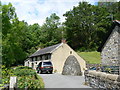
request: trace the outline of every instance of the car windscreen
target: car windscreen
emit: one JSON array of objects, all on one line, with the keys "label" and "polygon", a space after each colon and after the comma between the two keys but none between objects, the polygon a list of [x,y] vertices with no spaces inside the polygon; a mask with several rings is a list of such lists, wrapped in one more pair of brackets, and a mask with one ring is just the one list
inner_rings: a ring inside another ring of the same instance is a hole
[{"label": "car windscreen", "polygon": [[46,66],[52,66],[52,63],[50,62],[44,62],[43,65]]}]

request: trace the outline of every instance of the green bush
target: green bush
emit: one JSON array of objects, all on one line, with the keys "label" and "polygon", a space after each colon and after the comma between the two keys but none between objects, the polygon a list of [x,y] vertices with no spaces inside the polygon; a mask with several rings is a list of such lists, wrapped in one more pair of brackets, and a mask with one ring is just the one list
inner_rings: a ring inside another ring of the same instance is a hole
[{"label": "green bush", "polygon": [[2,67],[2,78],[6,78],[12,76],[14,73],[13,74],[14,70],[13,68],[6,68],[3,64]]},{"label": "green bush", "polygon": [[14,75],[19,76],[34,75],[36,75],[36,74],[35,70],[31,69],[19,69],[18,71],[18,69],[14,71]]},{"label": "green bush", "polygon": [[42,78],[41,80],[40,76],[37,75],[36,71],[31,68],[23,66],[18,66],[20,67],[16,67],[16,69],[14,71],[14,75],[18,76],[18,88],[24,88],[33,89],[31,90],[35,89],[35,90],[40,88],[44,88],[44,84]]},{"label": "green bush", "polygon": [[0,87],[4,86],[4,84],[9,84],[10,76],[17,76],[18,78],[18,88],[22,88],[20,89],[25,88],[27,88],[32,90],[35,89],[36,90],[40,88],[44,88],[44,84],[42,78],[41,77],[37,75],[36,71],[29,67],[23,66],[16,67],[12,68],[6,68],[4,65],[2,68],[2,79],[0,81]]},{"label": "green bush", "polygon": [[[23,76],[22,77],[18,77],[18,88],[25,88],[25,87],[29,89],[33,89],[31,90],[36,89],[44,88],[44,86],[43,81],[38,78],[36,79],[35,77],[31,76],[26,76],[28,77]],[[39,77],[38,75],[37,77]]]},{"label": "green bush", "polygon": [[35,69],[34,71],[32,68],[25,66],[18,66],[20,67],[16,67],[14,71],[14,75],[19,76],[34,75],[36,75]]},{"label": "green bush", "polygon": [[11,78],[9,77],[14,75],[14,69],[12,68],[6,68],[3,64],[2,66],[2,71],[1,69],[2,74],[2,78],[0,80],[0,88],[2,88],[5,84],[9,84],[10,79]]},{"label": "green bush", "polygon": [[16,67],[15,70],[27,69],[33,69],[31,67],[23,66],[18,66],[20,67]]},{"label": "green bush", "polygon": [[10,79],[10,76],[14,75],[14,69],[12,68],[6,68],[3,64],[2,66],[2,79],[1,80],[2,84],[8,84]]}]

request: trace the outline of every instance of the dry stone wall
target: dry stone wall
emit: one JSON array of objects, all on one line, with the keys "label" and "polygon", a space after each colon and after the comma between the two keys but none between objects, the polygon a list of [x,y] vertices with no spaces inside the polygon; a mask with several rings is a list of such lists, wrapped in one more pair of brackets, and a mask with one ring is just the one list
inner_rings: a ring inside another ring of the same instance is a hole
[{"label": "dry stone wall", "polygon": [[118,58],[119,62],[118,60],[119,70],[119,76],[120,74],[120,28],[119,26],[118,31],[119,35],[117,36],[119,37],[118,40]]},{"label": "dry stone wall", "polygon": [[95,71],[91,70],[89,71],[85,71],[85,83],[94,88],[102,89],[107,90],[120,90],[120,76],[115,74],[107,74],[103,72]]}]

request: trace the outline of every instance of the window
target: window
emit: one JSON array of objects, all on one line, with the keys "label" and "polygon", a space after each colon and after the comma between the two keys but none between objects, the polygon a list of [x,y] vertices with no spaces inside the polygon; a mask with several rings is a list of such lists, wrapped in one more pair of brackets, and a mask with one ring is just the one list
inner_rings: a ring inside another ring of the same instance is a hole
[{"label": "window", "polygon": [[35,61],[35,59],[37,58],[33,57],[33,61]]},{"label": "window", "polygon": [[48,60],[48,55],[45,55],[45,60]]},{"label": "window", "polygon": [[40,56],[38,56],[37,59],[38,62],[40,60]]},{"label": "window", "polygon": [[42,56],[42,60],[45,60],[45,56],[43,54]]},{"label": "window", "polygon": [[28,61],[28,65],[29,67],[29,63]]},{"label": "window", "polygon": [[51,59],[51,54],[48,54],[48,59]]},{"label": "window", "polygon": [[32,56],[31,61],[33,61],[33,57]]},{"label": "window", "polygon": [[37,61],[37,58],[39,57],[35,57],[35,61]]},{"label": "window", "polygon": [[32,63],[32,68],[34,68],[34,63]]},{"label": "window", "polygon": [[51,54],[45,54],[37,57],[39,58],[36,60],[47,60],[51,59]]},{"label": "window", "polygon": [[51,59],[51,54],[48,54],[44,55],[45,59],[46,60]]},{"label": "window", "polygon": [[40,60],[42,60],[42,56],[40,56]]},{"label": "window", "polygon": [[44,62],[43,65],[52,65],[52,63],[50,62]]},{"label": "window", "polygon": [[70,51],[70,54],[72,54],[72,51]]}]

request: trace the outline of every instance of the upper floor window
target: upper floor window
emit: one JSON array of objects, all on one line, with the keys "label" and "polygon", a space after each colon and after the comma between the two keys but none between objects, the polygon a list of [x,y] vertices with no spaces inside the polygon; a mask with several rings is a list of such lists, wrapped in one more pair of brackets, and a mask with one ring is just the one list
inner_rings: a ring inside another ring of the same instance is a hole
[{"label": "upper floor window", "polygon": [[48,54],[48,59],[51,59],[51,54]]},{"label": "upper floor window", "polygon": [[46,54],[42,56],[42,60],[46,60],[51,59],[51,54]]},{"label": "upper floor window", "polygon": [[37,59],[38,62],[40,60],[40,56],[38,56]]}]

